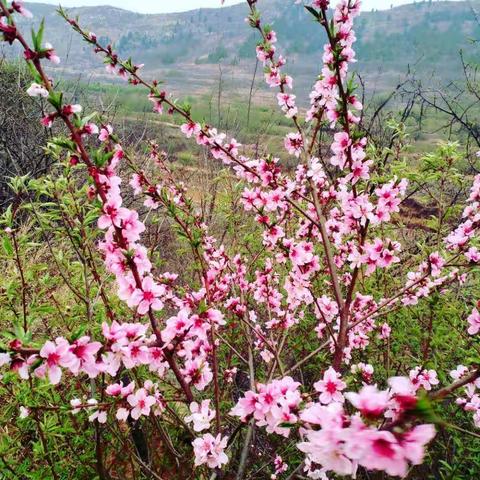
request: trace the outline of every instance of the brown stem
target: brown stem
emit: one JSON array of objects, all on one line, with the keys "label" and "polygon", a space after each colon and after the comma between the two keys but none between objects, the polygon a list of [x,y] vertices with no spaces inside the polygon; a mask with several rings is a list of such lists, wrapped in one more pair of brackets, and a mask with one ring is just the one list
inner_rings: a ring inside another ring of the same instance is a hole
[{"label": "brown stem", "polygon": [[318,194],[315,183],[312,180],[310,183],[319,225],[328,268],[337,305],[339,310],[340,318],[340,328],[336,344],[332,367],[338,371],[341,365],[344,350],[346,345],[347,339],[348,317],[343,298],[337,270],[334,261],[331,243],[325,225],[325,221],[318,198]]},{"label": "brown stem", "polygon": [[48,463],[54,480],[59,480],[59,478],[54,467],[54,463],[51,456],[51,452],[49,451],[47,442],[42,429],[38,414],[35,410],[34,413],[34,417],[37,427],[38,432],[45,456],[47,463]]},{"label": "brown stem", "polygon": [[20,276],[21,282],[21,295],[22,301],[23,323],[23,327],[25,334],[28,330],[27,315],[27,298],[26,300],[27,285],[20,256],[17,238],[16,237],[15,231],[12,231],[12,237],[14,246],[15,256],[16,261]]},{"label": "brown stem", "polygon": [[431,394],[430,397],[433,400],[440,400],[452,393],[456,390],[468,384],[473,382],[479,378],[480,378],[480,368],[478,368],[472,372],[468,375],[461,378],[455,382],[450,385],[443,388]]}]

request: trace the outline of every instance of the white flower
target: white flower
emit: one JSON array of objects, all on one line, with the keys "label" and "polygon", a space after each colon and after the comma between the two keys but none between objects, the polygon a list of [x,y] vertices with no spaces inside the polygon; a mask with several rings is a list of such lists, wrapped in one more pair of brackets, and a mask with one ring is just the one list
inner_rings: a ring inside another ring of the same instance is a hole
[{"label": "white flower", "polygon": [[40,97],[38,96],[45,98],[49,96],[49,93],[46,88],[45,88],[41,85],[34,82],[31,85],[27,90],[27,94],[32,97]]},{"label": "white flower", "polygon": [[210,422],[215,416],[215,412],[209,408],[210,400],[203,400],[200,405],[196,402],[191,402],[190,407],[191,415],[185,418],[185,421],[188,423],[193,422],[193,427],[194,431],[199,432],[206,429],[210,428]]},{"label": "white flower", "polygon": [[107,415],[106,411],[97,410],[87,418],[91,422],[93,422],[95,420],[102,424],[106,423],[107,419]]},{"label": "white flower", "polygon": [[83,402],[79,399],[75,398],[69,401],[72,408],[71,412],[72,414],[76,414],[82,409],[76,407],[79,407],[82,403]]},{"label": "white flower", "polygon": [[119,408],[117,411],[116,416],[117,420],[122,421],[126,421],[129,415],[129,411],[125,408]]},{"label": "white flower", "polygon": [[194,440],[192,444],[194,448],[195,462],[195,466],[206,464],[210,468],[221,468],[222,465],[228,463],[228,458],[224,451],[227,445],[228,437],[223,437],[219,434],[215,437],[208,433]]},{"label": "white flower", "polygon": [[150,415],[150,411],[152,406],[156,403],[155,397],[148,395],[146,390],[144,388],[140,388],[133,394],[131,394],[126,398],[132,409],[130,413],[133,419],[137,420],[141,415],[147,416]]},{"label": "white flower", "polygon": [[30,412],[29,409],[23,406],[20,406],[20,412],[19,416],[22,420],[23,419],[29,416]]},{"label": "white flower", "polygon": [[0,367],[6,365],[10,364],[11,358],[9,353],[0,353]]}]

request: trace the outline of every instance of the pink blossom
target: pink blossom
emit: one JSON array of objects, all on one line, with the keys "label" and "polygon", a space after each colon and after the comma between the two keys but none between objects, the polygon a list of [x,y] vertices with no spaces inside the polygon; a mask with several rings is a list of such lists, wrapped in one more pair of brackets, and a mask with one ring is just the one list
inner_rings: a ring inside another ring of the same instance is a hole
[{"label": "pink blossom", "polygon": [[289,256],[293,264],[299,266],[305,265],[313,260],[313,245],[308,242],[302,242],[298,244],[291,247]]},{"label": "pink blossom", "polygon": [[301,401],[300,391],[298,391],[299,383],[294,381],[291,377],[285,377],[279,380],[275,380],[268,384],[257,384],[258,393],[247,391],[244,397],[239,400],[230,413],[235,416],[240,417],[244,422],[252,413],[258,426],[265,426],[268,433],[276,433],[288,437],[290,433],[290,428],[281,425],[285,423],[294,423],[298,420],[297,411]]},{"label": "pink blossom", "polygon": [[140,365],[147,365],[150,361],[149,348],[140,341],[135,342],[131,342],[126,346],[120,347],[119,351],[121,352],[122,356],[122,361],[126,368],[130,369]]},{"label": "pink blossom", "polygon": [[103,207],[103,214],[99,217],[98,222],[98,227],[101,229],[105,229],[111,226],[121,227],[121,220],[128,218],[130,213],[128,209],[121,207],[122,201],[119,196],[111,196]]},{"label": "pink blossom", "polygon": [[153,104],[153,110],[154,112],[159,114],[163,114],[163,99],[153,94],[149,94],[148,98]]},{"label": "pink blossom", "polygon": [[322,380],[318,381],[314,385],[315,390],[320,393],[319,399],[321,403],[326,404],[337,402],[344,403],[344,397],[341,392],[346,388],[346,383],[341,380],[341,375],[334,370],[333,367],[329,367],[325,372]]},{"label": "pink blossom", "polygon": [[85,124],[82,131],[82,134],[90,135],[94,135],[99,133],[99,130],[97,125],[93,123],[90,122],[90,123]]},{"label": "pink blossom", "polygon": [[329,5],[330,1],[328,0],[313,0],[312,2],[312,6],[321,9],[327,9]]},{"label": "pink blossom", "polygon": [[478,333],[480,330],[480,314],[476,308],[474,308],[471,313],[468,317],[467,320],[469,324],[468,332],[470,335],[474,335]]},{"label": "pink blossom", "polygon": [[72,363],[69,366],[72,373],[77,374],[81,371],[85,372],[92,378],[96,377],[101,369],[97,364],[96,359],[96,355],[102,346],[101,342],[90,342],[90,336],[83,336],[71,344],[70,351],[73,355]]},{"label": "pink blossom", "polygon": [[177,335],[184,333],[187,329],[191,327],[192,323],[190,319],[190,314],[187,309],[183,309],[178,312],[176,316],[170,318],[166,321],[166,325],[165,329],[161,333],[162,341],[168,345]]},{"label": "pink blossom", "polygon": [[237,403],[231,411],[231,415],[238,416],[242,421],[246,421],[246,420],[251,414],[255,412],[256,408],[257,400],[257,394],[251,391],[247,391],[243,397],[239,399]]},{"label": "pink blossom", "polygon": [[116,416],[117,420],[122,421],[127,421],[128,417],[130,413],[128,409],[123,407],[119,407],[116,413]]},{"label": "pink blossom", "polygon": [[365,453],[361,458],[359,463],[363,466],[370,470],[379,470],[384,471],[389,475],[402,477],[406,475],[408,470],[408,464],[404,456],[402,448],[396,438],[391,432],[385,431],[368,430],[362,437],[365,443]]},{"label": "pink blossom", "polygon": [[77,104],[67,104],[62,107],[62,112],[63,114],[68,116],[79,113],[82,111],[82,106]]},{"label": "pink blossom", "polygon": [[466,366],[462,365],[458,365],[455,370],[450,371],[450,375],[454,380],[458,380],[459,379],[468,372],[468,368]]},{"label": "pink blossom", "polygon": [[432,370],[421,369],[421,367],[417,367],[409,372],[409,376],[412,383],[417,389],[421,387],[428,391],[432,389],[432,385],[437,385],[439,382],[436,371]]},{"label": "pink blossom", "polygon": [[434,425],[428,424],[423,425],[417,425],[411,430],[404,433],[400,438],[400,443],[403,449],[403,453],[406,459],[407,459],[414,465],[420,465],[423,461],[425,451],[425,447],[435,436],[435,429]]},{"label": "pink blossom", "polygon": [[48,341],[43,346],[40,351],[40,357],[44,359],[44,361],[39,367],[35,369],[35,375],[41,378],[48,376],[51,384],[55,385],[59,383],[62,375],[61,367],[68,368],[72,366],[75,361],[75,358],[71,352],[69,343],[63,338],[59,337],[54,342]]},{"label": "pink blossom", "polygon": [[137,306],[137,312],[141,315],[146,314],[150,309],[155,310],[161,310],[163,307],[163,302],[159,299],[165,294],[165,287],[156,283],[151,276],[143,277],[141,289],[138,288],[132,293],[129,304],[132,306]]},{"label": "pink blossom", "polygon": [[145,226],[139,219],[138,211],[132,210],[127,211],[129,212],[125,212],[124,216],[122,216],[121,225],[123,232],[124,237],[130,242],[135,242],[140,239],[140,234],[145,231]]},{"label": "pink blossom", "polygon": [[359,363],[351,366],[351,371],[354,375],[358,372],[360,373],[363,379],[366,383],[370,383],[374,372],[374,367],[370,364],[366,364],[362,362]]},{"label": "pink blossom", "polygon": [[136,420],[141,416],[146,416],[150,415],[150,411],[152,406],[157,402],[154,396],[148,395],[147,391],[143,388],[139,388],[136,392],[131,394],[127,396],[127,401],[132,408],[130,413],[132,418]]},{"label": "pink blossom", "polygon": [[42,125],[46,127],[47,128],[51,128],[53,124],[53,122],[57,116],[56,112],[42,117],[41,121]]},{"label": "pink blossom", "polygon": [[277,96],[278,103],[287,118],[291,118],[298,114],[298,109],[295,104],[295,100],[296,96],[292,94],[282,93],[278,93]]},{"label": "pink blossom", "polygon": [[58,56],[50,43],[45,43],[44,47],[45,51],[45,55],[48,60],[55,64],[59,64],[60,60],[59,56]]},{"label": "pink blossom", "polygon": [[113,127],[110,125],[102,125],[101,129],[100,127],[100,132],[98,137],[101,142],[105,142],[110,136],[113,132]]},{"label": "pink blossom", "polygon": [[74,415],[80,412],[82,408],[78,408],[82,405],[82,401],[81,400],[77,398],[74,398],[70,400],[70,405],[72,408],[71,413]]},{"label": "pink blossom", "polygon": [[24,406],[20,406],[19,411],[19,417],[20,419],[24,419],[28,417],[30,414],[30,410]]},{"label": "pink blossom", "polygon": [[199,357],[192,360],[188,360],[185,362],[185,366],[181,371],[182,375],[184,375],[187,382],[189,383],[193,383],[197,390],[203,391],[212,380],[213,378],[213,374],[209,365]]},{"label": "pink blossom", "polygon": [[100,410],[96,410],[91,414],[89,415],[88,420],[91,422],[96,421],[101,424],[105,424],[107,421],[107,412],[105,411]]},{"label": "pink blossom", "polygon": [[257,46],[256,49],[257,59],[265,64],[268,61],[272,59],[275,52],[275,46],[271,44],[267,43],[268,44],[262,44]]},{"label": "pink blossom", "polygon": [[470,247],[466,253],[465,252],[465,256],[469,262],[476,263],[480,263],[480,254],[479,250],[475,247]]},{"label": "pink blossom", "polygon": [[24,7],[24,3],[23,0],[13,0],[11,4],[12,9],[17,12],[21,15],[27,18],[32,18],[33,16],[31,12]]},{"label": "pink blossom", "polygon": [[191,122],[184,124],[181,126],[181,130],[184,135],[188,138],[189,138],[193,135],[197,135],[201,130],[201,128],[200,124],[192,122]]},{"label": "pink blossom", "polygon": [[327,470],[331,470],[341,475],[353,475],[356,469],[353,461],[348,456],[345,447],[345,433],[342,429],[343,421],[343,409],[340,403],[333,403],[327,406],[322,406],[318,404],[312,406],[302,413],[301,417],[305,420],[321,426],[321,430],[313,430],[309,429],[305,431],[305,437],[304,441],[297,444],[297,448],[301,451],[307,454],[307,459],[320,465]]},{"label": "pink blossom", "polygon": [[[275,475],[279,475],[287,471],[288,469],[288,464],[284,462],[281,456],[277,454],[274,460],[275,474]],[[275,480],[276,476],[272,479]]]},{"label": "pink blossom", "polygon": [[303,146],[303,136],[299,133],[290,133],[285,137],[284,144],[285,148],[289,154],[294,155],[298,158],[302,152]]},{"label": "pink blossom", "polygon": [[0,353],[0,367],[4,366],[5,365],[9,365],[11,361],[11,358],[10,353],[2,353],[4,352]]},{"label": "pink blossom", "polygon": [[380,338],[383,339],[388,339],[390,336],[391,332],[391,328],[387,323],[383,323],[381,327]]},{"label": "pink blossom", "polygon": [[345,393],[345,397],[349,400],[351,404],[361,412],[366,418],[373,419],[380,417],[387,408],[390,400],[389,393],[388,391],[379,391],[376,386],[364,386],[359,393],[351,392]]}]

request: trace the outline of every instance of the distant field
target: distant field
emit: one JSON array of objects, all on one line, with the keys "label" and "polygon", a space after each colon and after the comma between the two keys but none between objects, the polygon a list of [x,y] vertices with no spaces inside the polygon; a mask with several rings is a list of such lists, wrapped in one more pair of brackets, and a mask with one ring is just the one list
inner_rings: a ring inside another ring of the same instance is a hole
[{"label": "distant field", "polygon": [[[208,123],[233,136],[243,144],[261,152],[268,150],[277,152],[283,157],[283,138],[291,129],[291,121],[283,116],[275,103],[275,98],[272,93],[270,101],[263,95],[258,99],[254,94],[249,105],[249,96],[226,87],[219,97],[218,88],[197,97],[188,96],[178,101],[191,105],[193,118],[198,121]],[[97,82],[83,83],[67,81],[67,88],[75,99],[95,110],[115,119],[115,123],[125,129],[140,129],[147,123],[157,134],[163,148],[175,154],[176,160],[185,165],[195,164],[195,156],[192,152],[192,142],[180,135],[177,128],[182,122],[181,117],[164,114],[160,116],[152,111],[152,104],[148,99],[146,90],[140,87]],[[432,109],[426,110],[421,114],[419,107],[415,107],[406,123],[411,145],[410,150],[412,155],[423,153],[430,150],[442,140],[461,139],[461,134],[448,128],[448,117]],[[385,117],[395,117],[404,105],[393,101],[385,110]],[[370,100],[370,105],[366,112],[367,117],[382,100],[383,96],[379,95]]]}]

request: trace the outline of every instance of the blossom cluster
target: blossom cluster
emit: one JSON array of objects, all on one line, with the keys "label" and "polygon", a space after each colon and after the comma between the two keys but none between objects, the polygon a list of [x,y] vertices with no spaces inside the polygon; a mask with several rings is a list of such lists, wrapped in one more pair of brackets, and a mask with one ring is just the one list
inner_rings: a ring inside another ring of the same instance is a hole
[{"label": "blossom cluster", "polygon": [[257,392],[249,391],[240,399],[230,413],[238,417],[244,421],[252,415],[258,426],[265,426],[268,433],[275,433],[288,438],[291,429],[282,425],[285,424],[293,424],[297,422],[299,409],[302,399],[299,389],[300,383],[296,382],[290,377],[285,377],[279,380],[275,380],[268,384],[257,384]]},{"label": "blossom cluster", "polygon": [[155,337],[148,334],[149,326],[141,323],[126,323],[120,324],[114,321],[109,326],[106,322],[102,326],[103,342],[94,341],[88,336],[83,336],[71,342],[62,337],[58,337],[53,341],[48,340],[36,353],[30,353],[30,350],[24,348],[21,342],[16,339],[10,343],[11,352],[3,363],[9,363],[12,369],[25,379],[29,377],[31,373],[38,378],[47,378],[52,385],[59,384],[64,370],[75,376],[85,374],[90,378],[94,378],[103,373],[115,377],[121,367],[129,369],[147,364],[150,371],[162,376],[166,368],[166,364],[162,350],[157,346]]},{"label": "blossom cluster", "polygon": [[[353,45],[356,39],[353,27],[353,20],[360,12],[361,1],[342,0],[337,3],[333,16],[333,31],[329,42],[324,46],[323,67],[320,79],[316,83],[310,97],[311,106],[305,118],[309,122],[325,111],[325,115],[332,127],[341,119],[342,113],[340,109],[340,90],[344,88],[342,82],[347,77],[349,63],[355,62],[355,53],[353,49]],[[355,95],[347,91],[348,95],[346,99],[348,103],[343,108],[352,108],[358,110],[363,107]],[[325,18],[328,1],[324,2],[313,2],[312,6],[320,9],[320,14]],[[353,123],[358,122],[358,118],[348,109],[347,121]]]},{"label": "blossom cluster", "polygon": [[478,263],[480,260],[480,255],[477,250],[476,246],[470,246],[472,239],[474,238],[480,222],[480,175],[476,175],[470,191],[470,195],[468,199],[469,204],[465,208],[462,215],[465,220],[453,231],[449,234],[445,240],[448,249],[452,251],[462,251],[469,262]]},{"label": "blossom cluster", "polygon": [[[323,379],[315,384],[315,388],[320,394],[318,402],[305,402],[298,389],[299,384],[288,376],[266,385],[259,383],[257,392],[247,391],[230,413],[245,421],[253,417],[259,426],[266,425],[267,430],[288,437],[291,429],[280,424],[299,424],[302,440],[296,447],[306,454],[305,470],[310,478],[327,478],[327,472],[355,476],[358,466],[362,466],[370,470],[378,470],[394,476],[405,476],[411,464],[416,465],[422,463],[426,445],[435,437],[435,427],[429,424],[413,425],[410,414],[417,402],[416,393],[419,387],[406,377],[396,377],[389,379],[389,390],[380,391],[375,385],[366,385],[358,392],[340,393],[347,387],[334,370],[330,369],[325,372]],[[357,411],[349,415],[343,404],[347,400]],[[418,371],[410,375],[418,379]],[[429,385],[427,380],[422,386]]]},{"label": "blossom cluster", "polygon": [[[480,428],[480,376],[465,384],[462,395],[456,398],[456,404],[463,408],[467,412],[471,412],[474,424],[477,428]],[[450,372],[451,378],[456,381],[461,381],[472,373],[471,369],[463,365],[458,365],[455,369]]]}]

